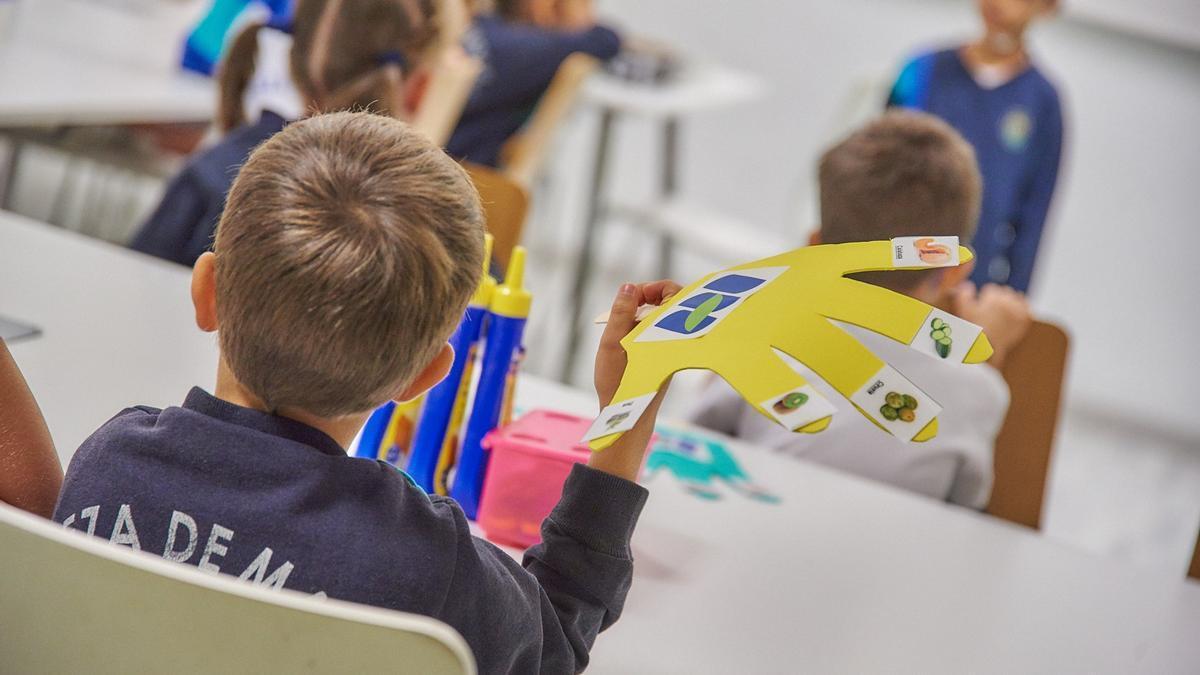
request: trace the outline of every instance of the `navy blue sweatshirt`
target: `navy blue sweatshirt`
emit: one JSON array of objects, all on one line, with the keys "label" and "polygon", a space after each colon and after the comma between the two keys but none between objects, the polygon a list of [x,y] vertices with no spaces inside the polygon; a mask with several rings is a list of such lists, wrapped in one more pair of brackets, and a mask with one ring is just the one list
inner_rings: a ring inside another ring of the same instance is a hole
[{"label": "navy blue sweatshirt", "polygon": [[122,411],[85,441],[71,461],[54,517],[58,523],[137,549],[274,588],[283,588],[436,617],[457,629],[472,648],[481,673],[569,673],[583,670],[596,635],[619,617],[632,574],[629,538],[648,493],[637,484],[577,464],[569,476],[558,505],[542,527],[543,543],[528,550],[521,565],[496,547],[471,535],[461,508],[451,499],[427,495],[387,463],[351,457],[328,435],[304,424],[222,401],[197,388],[189,393],[183,406],[160,410],[141,406]]},{"label": "navy blue sweatshirt", "polygon": [[183,170],[171,180],[160,203],[129,245],[133,249],[192,267],[200,255],[211,248],[217,225],[224,207],[226,196],[241,166],[257,146],[281,130],[287,122],[280,115],[264,110],[258,121],[232,130],[221,141],[191,158]]},{"label": "navy blue sweatshirt", "polygon": [[573,53],[582,52],[605,61],[616,56],[621,46],[620,36],[611,29],[601,26],[578,32],[548,30],[524,23],[508,21],[492,14],[477,17],[464,40],[464,49],[483,62],[483,69],[466,104],[461,118],[446,148],[451,157],[493,167],[498,165],[500,151],[504,143],[524,125],[564,60]]},{"label": "navy blue sweatshirt", "polygon": [[924,110],[945,120],[973,144],[984,181],[983,199],[978,227],[973,243],[977,261],[971,278],[978,284],[995,281],[1022,291],[1028,291],[1049,206],[1055,189],[1062,149],[1063,124],[1059,98],[1056,89],[1033,64],[1007,83],[991,89],[979,86],[954,48],[917,56],[904,67],[890,94],[888,105]]}]

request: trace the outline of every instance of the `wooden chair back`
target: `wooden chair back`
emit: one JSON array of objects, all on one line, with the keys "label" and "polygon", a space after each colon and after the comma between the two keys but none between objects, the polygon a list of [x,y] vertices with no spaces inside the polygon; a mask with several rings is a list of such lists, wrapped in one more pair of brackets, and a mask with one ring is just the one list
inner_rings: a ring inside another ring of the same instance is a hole
[{"label": "wooden chair back", "polygon": [[994,462],[994,484],[987,510],[989,514],[1036,529],[1040,526],[1046,483],[1059,415],[1062,388],[1069,347],[1069,337],[1060,327],[1036,320],[1025,337],[1009,355],[1001,371],[1011,390],[1011,404],[995,445]]},{"label": "wooden chair back", "polygon": [[463,163],[480,195],[488,231],[494,236],[493,260],[500,269],[506,269],[513,247],[520,243],[521,235],[528,211],[530,198],[527,189],[502,172],[491,168],[471,163]]},{"label": "wooden chair back", "polygon": [[435,619],[254,585],[109,543],[0,503],[0,671],[19,673],[243,673],[298,672],[343,673],[398,672],[417,674],[470,675],[476,672],[473,656],[461,635]]},{"label": "wooden chair back", "polygon": [[507,141],[501,152],[501,167],[504,173],[521,186],[529,188],[542,168],[555,135],[577,99],[585,80],[599,67],[600,61],[584,53],[575,53],[568,57],[559,67],[547,90],[537,105],[532,116],[521,132]]}]

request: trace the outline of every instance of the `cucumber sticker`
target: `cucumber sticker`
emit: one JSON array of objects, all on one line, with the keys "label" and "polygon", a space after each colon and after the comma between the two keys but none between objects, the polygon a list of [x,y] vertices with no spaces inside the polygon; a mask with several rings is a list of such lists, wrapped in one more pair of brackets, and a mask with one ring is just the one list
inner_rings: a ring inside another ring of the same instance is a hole
[{"label": "cucumber sticker", "polygon": [[982,332],[980,327],[945,311],[934,308],[927,315],[916,331],[909,345],[918,351],[933,359],[953,363],[962,363]]},{"label": "cucumber sticker", "polygon": [[951,352],[953,342],[951,337],[952,331],[952,327],[942,318],[934,317],[930,324],[931,330],[929,336],[933,340],[935,352],[943,359],[948,358]]}]

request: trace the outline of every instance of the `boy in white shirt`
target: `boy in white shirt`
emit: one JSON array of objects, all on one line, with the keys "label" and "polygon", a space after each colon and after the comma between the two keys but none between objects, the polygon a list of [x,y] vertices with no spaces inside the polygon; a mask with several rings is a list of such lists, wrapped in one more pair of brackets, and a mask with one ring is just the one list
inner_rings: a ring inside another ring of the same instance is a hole
[{"label": "boy in white shirt", "polygon": [[[712,381],[690,416],[695,423],[800,458],[968,507],[984,508],[991,492],[993,444],[1009,405],[1009,389],[998,371],[1010,349],[1024,336],[1032,320],[1024,297],[1012,289],[989,284],[979,292],[966,280],[972,268],[968,265],[930,270],[862,273],[854,278],[899,292],[944,309],[983,327],[996,353],[986,365],[970,366],[935,361],[887,338],[853,326],[843,326],[943,406],[937,438],[923,443],[905,443],[874,426],[812,371],[801,372],[829,400],[843,401],[828,430],[817,434],[793,434],[756,412],[722,381]],[[957,236],[969,242],[980,211],[981,180],[973,149],[956,131],[936,118],[922,113],[891,112],[863,127],[827,151],[820,161],[821,226],[809,241],[814,245],[921,235]]]}]

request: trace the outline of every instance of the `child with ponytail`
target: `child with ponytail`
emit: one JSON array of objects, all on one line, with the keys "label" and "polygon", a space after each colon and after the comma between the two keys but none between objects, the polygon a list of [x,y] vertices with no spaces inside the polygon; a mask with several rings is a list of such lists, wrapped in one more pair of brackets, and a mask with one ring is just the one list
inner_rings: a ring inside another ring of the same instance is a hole
[{"label": "child with ponytail", "polygon": [[[292,44],[289,56],[290,78],[307,113],[364,108],[406,120],[411,118],[429,83],[435,55],[459,39],[457,18],[461,0],[299,0],[291,24]],[[237,172],[252,150],[292,121],[279,112],[265,107],[256,121],[248,121],[244,106],[245,94],[255,76],[261,32],[278,29],[251,23],[233,40],[220,67],[217,125],[225,135],[217,144],[191,158],[183,170],[170,182],[162,200],[130,244],[136,250],[189,266],[204,252],[210,249],[227,193]]]}]

